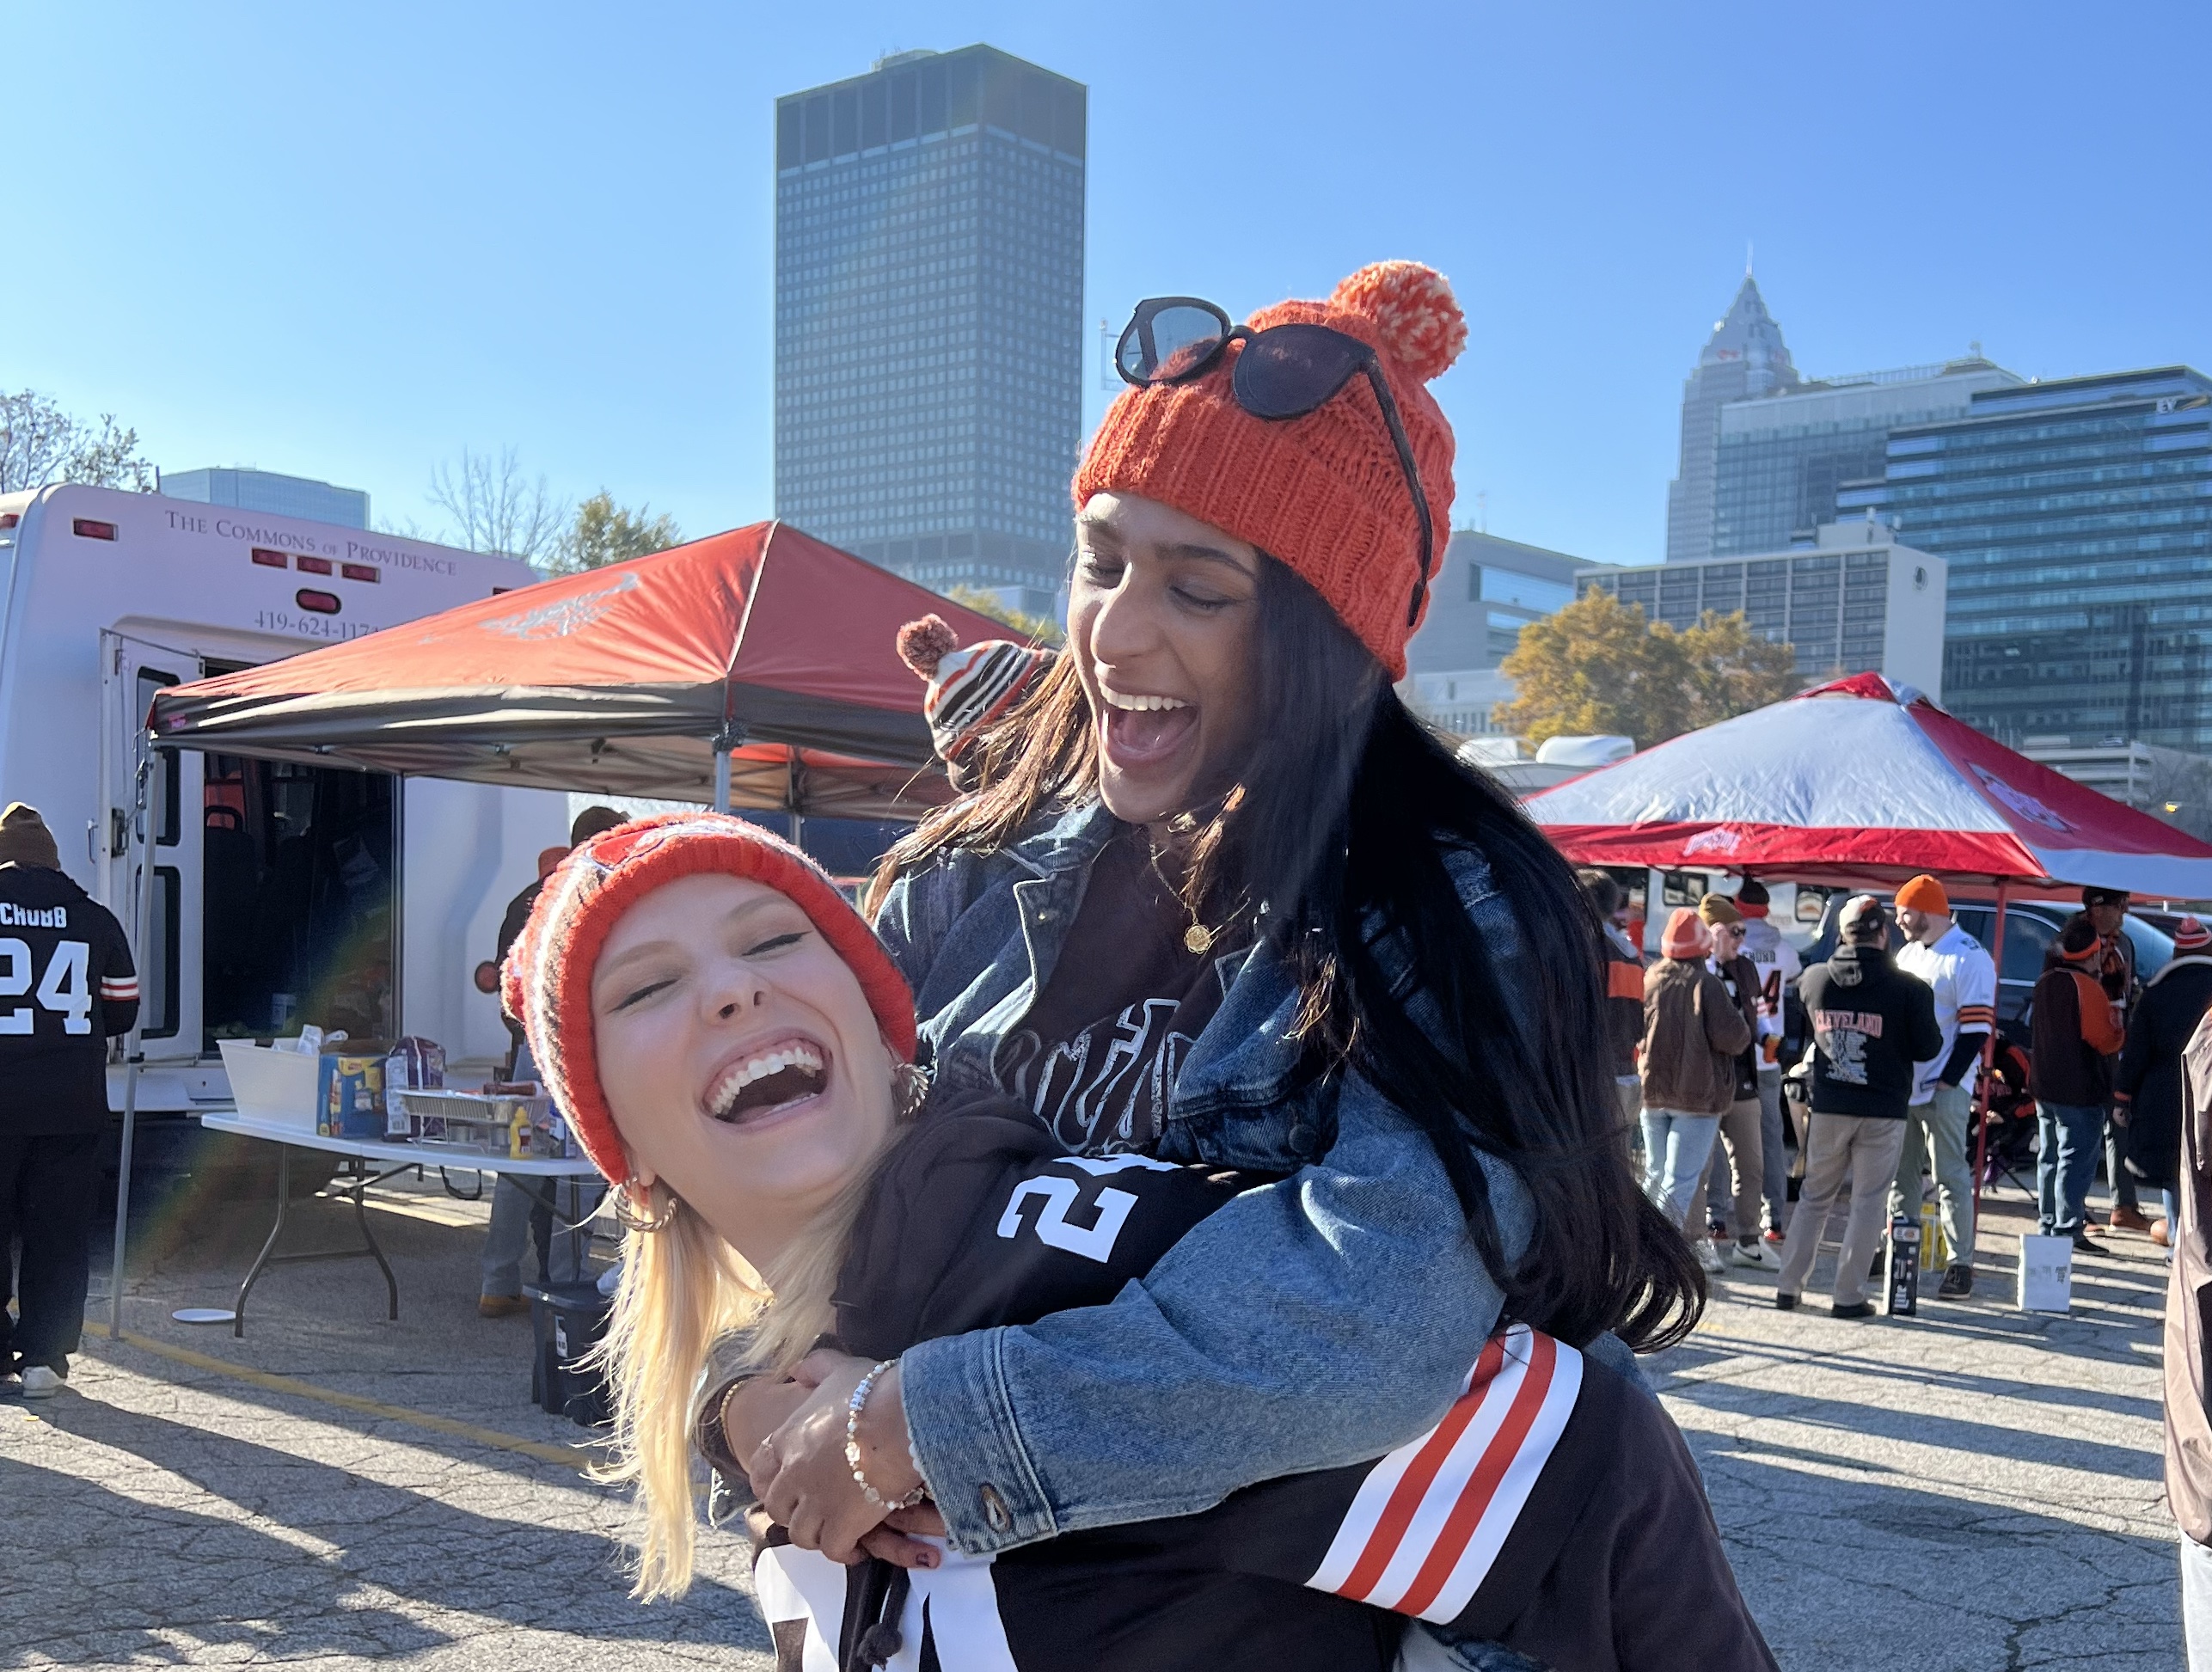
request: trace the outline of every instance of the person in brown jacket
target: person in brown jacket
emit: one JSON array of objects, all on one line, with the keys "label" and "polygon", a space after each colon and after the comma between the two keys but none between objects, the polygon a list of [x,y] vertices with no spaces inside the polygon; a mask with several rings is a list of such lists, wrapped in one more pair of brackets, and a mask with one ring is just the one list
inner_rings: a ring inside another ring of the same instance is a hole
[{"label": "person in brown jacket", "polygon": [[1706,962],[1713,945],[1712,931],[1692,908],[1674,910],[1662,940],[1663,959],[1645,972],[1640,1066],[1646,1195],[1678,1225],[1683,1224],[1691,1197],[1711,1154],[1720,1118],[1734,1100],[1737,1056],[1751,1044],[1752,1026]]},{"label": "person in brown jacket", "polygon": [[1601,922],[1607,984],[1606,1019],[1608,1041],[1624,1126],[1633,1131],[1642,1104],[1637,1057],[1643,1029],[1644,958],[1626,931],[1629,902],[1617,881],[1602,869],[1588,868],[1577,873],[1586,896]]},{"label": "person in brown jacket", "polygon": [[1709,1191],[1714,1198],[1714,1220],[1725,1222],[1727,1264],[1776,1271],[1781,1259],[1762,1242],[1761,1222],[1765,1172],[1756,1043],[1760,983],[1756,965],[1743,952],[1744,918],[1729,897],[1715,892],[1701,898],[1697,914],[1711,930],[1714,942],[1710,965],[1746,1019],[1755,1041],[1735,1058],[1731,1102],[1721,1115],[1716,1145],[1689,1203],[1685,1222],[1705,1270],[1715,1275],[1724,1269],[1719,1242],[1705,1235]]},{"label": "person in brown jacket", "polygon": [[2172,1256],[2163,1330],[2166,1495],[2178,1527],[2183,1621],[2190,1672],[2212,1672],[2212,1385],[2208,1385],[2208,1350],[2212,1350],[2212,1015],[2200,1021],[2183,1053],[2185,1080],[2174,1218],[2170,1227]]}]

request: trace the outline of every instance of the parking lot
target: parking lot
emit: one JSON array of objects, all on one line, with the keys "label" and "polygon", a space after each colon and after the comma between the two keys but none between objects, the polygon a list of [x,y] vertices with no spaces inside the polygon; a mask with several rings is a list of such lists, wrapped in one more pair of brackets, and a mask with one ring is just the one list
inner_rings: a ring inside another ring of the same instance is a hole
[{"label": "parking lot", "polygon": [[[401,1285],[401,1318],[386,1322],[382,1281],[365,1261],[279,1268],[254,1291],[246,1337],[170,1322],[174,1308],[224,1304],[267,1225],[259,1203],[150,1229],[125,1295],[125,1341],[89,1332],[68,1392],[43,1404],[0,1406],[0,1667],[290,1664],[338,1670],[396,1661],[439,1672],[587,1663],[597,1672],[677,1663],[756,1669],[770,1664],[736,1540],[707,1537],[699,1583],[683,1602],[644,1607],[628,1600],[620,1560],[621,1497],[581,1477],[587,1432],[529,1405],[529,1320],[480,1320],[473,1303],[485,1205],[448,1199],[431,1183],[387,1188],[375,1216]],[[2080,1262],[2071,1317],[2025,1317],[2009,1308],[2013,1239],[2026,1221],[2016,1196],[1990,1213],[1979,1293],[1964,1304],[1926,1303],[1919,1320],[1834,1321],[1816,1301],[1787,1315],[1769,1306],[1770,1277],[1731,1274],[1695,1339],[1647,1367],[1698,1455],[1743,1584],[1785,1668],[2027,1669],[2098,1662],[2100,1672],[2167,1672],[2179,1659],[2172,1536],[2160,1494],[2159,1336],[2164,1267],[2142,1238],[2116,1239],[2115,1257]],[[295,1216],[296,1246],[345,1243],[352,1210],[320,1200]]]}]

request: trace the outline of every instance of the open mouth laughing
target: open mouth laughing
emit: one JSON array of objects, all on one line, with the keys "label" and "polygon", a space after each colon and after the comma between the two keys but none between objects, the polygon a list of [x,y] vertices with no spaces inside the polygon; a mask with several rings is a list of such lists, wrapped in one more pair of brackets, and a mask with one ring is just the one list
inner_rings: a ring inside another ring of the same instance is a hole
[{"label": "open mouth laughing", "polygon": [[830,1061],[828,1050],[812,1040],[794,1034],[747,1050],[721,1068],[708,1084],[702,1102],[707,1114],[717,1122],[743,1127],[794,1109],[819,1095],[828,1085]]}]

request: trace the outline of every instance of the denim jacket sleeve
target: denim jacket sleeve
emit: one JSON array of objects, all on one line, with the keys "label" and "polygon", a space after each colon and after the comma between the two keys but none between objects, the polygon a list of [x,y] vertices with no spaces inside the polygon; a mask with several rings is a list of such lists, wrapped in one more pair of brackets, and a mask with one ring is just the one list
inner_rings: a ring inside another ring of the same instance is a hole
[{"label": "denim jacket sleeve", "polygon": [[[903,1357],[903,1400],[916,1455],[957,1546],[975,1554],[1008,1549],[1081,1528],[1194,1513],[1257,1481],[1373,1458],[1436,1423],[1455,1398],[1499,1314],[1502,1297],[1465,1231],[1463,1214],[1429,1140],[1372,1089],[1354,1077],[1339,1097],[1337,1141],[1321,1163],[1241,1196],[1210,1216],[1108,1306],[1057,1314],[1032,1326],[980,1331],[918,1344]],[[1530,1210],[1524,1187],[1502,1165],[1487,1168],[1493,1207],[1509,1258],[1527,1245]]]}]

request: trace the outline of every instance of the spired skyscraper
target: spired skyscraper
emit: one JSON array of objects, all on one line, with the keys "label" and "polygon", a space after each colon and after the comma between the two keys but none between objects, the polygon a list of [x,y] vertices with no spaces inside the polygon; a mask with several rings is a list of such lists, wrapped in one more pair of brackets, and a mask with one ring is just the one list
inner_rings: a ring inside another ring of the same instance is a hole
[{"label": "spired skyscraper", "polygon": [[1070,546],[1069,484],[1081,435],[1087,89],[983,45],[950,52],[904,52],[879,61],[867,75],[781,97],[776,105],[775,499],[777,517],[939,591],[967,583],[1032,613],[1051,614]]},{"label": "spired skyscraper", "polygon": [[1670,487],[1665,559],[1668,562],[1693,561],[1713,555],[1716,475],[1721,430],[1721,409],[1726,403],[1792,389],[1801,383],[1778,325],[1769,313],[1749,270],[1725,316],[1717,323],[1684,387],[1678,474]]}]

